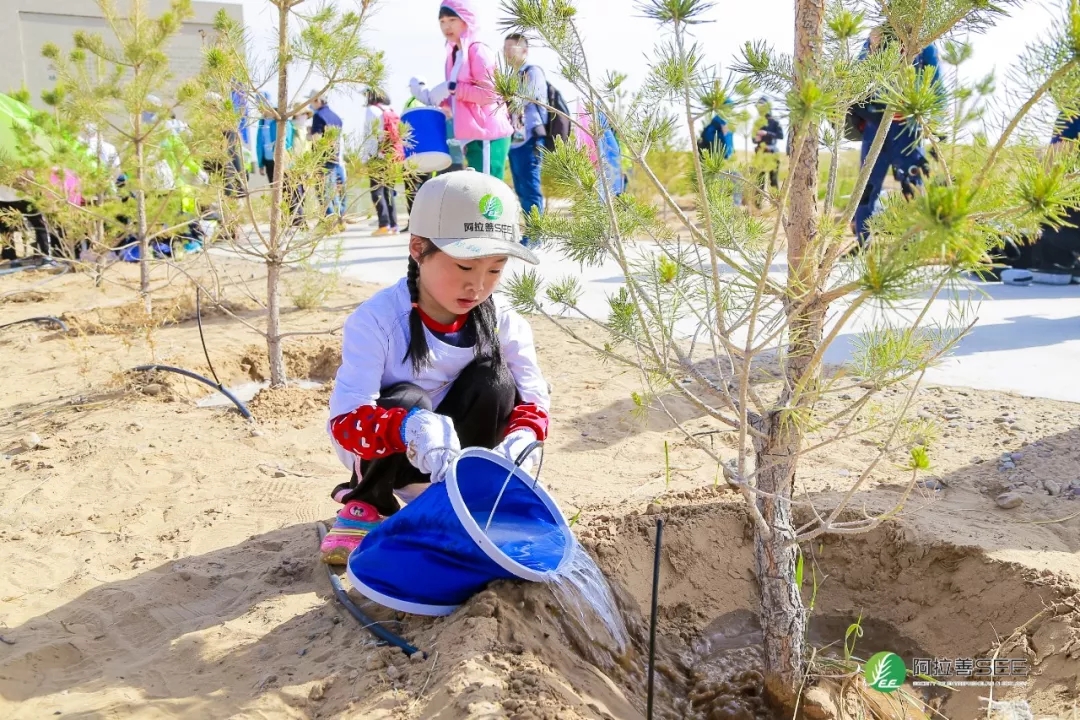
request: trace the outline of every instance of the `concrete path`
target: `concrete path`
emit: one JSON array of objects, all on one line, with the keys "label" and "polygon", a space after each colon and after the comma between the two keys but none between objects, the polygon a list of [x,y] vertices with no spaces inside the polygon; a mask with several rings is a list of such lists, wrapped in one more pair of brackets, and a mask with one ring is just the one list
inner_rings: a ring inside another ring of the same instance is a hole
[{"label": "concrete path", "polygon": [[[978,283],[974,289],[957,290],[972,301],[967,310],[979,321],[949,357],[926,374],[929,383],[1014,392],[1029,396],[1080,402],[1080,285],[1012,287],[996,283]],[[339,235],[341,255],[336,262],[324,262],[324,270],[335,265],[345,276],[363,281],[389,285],[405,274],[407,261],[407,235],[373,238],[366,222]],[[543,262],[536,271],[549,282],[570,275],[578,276],[584,291],[580,306],[598,319],[608,315],[606,298],[624,284],[622,273],[612,260],[598,267],[582,267],[552,250],[538,252]],[[859,332],[883,321],[900,324],[913,310],[893,309],[860,311],[849,328],[839,336],[826,355],[827,362],[842,363],[851,358]],[[939,322],[951,325],[949,300],[935,300],[928,316]],[[523,262],[512,261],[506,278],[526,267]],[[787,271],[782,261],[770,268],[779,278]]]}]

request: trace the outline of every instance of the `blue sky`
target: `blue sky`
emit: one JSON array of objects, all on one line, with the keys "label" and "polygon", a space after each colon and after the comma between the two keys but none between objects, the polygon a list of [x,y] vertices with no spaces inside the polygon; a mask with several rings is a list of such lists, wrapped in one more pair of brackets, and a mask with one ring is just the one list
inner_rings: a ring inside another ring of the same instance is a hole
[{"label": "blue sky", "polygon": [[[438,0],[382,0],[370,24],[368,43],[385,51],[389,67],[388,89],[394,106],[400,107],[409,96],[408,81],[413,74],[437,82],[442,80],[444,47],[437,20]],[[630,0],[577,0],[579,22],[593,74],[617,69],[628,74],[631,88],[640,82],[647,70],[647,57],[658,38],[654,24],[638,16]],[[746,40],[764,40],[783,52],[792,51],[794,30],[794,0],[721,0],[711,12],[712,23],[698,27],[696,34],[706,49],[709,64],[718,64],[725,70]],[[1021,1],[1018,8],[988,32],[971,38],[975,54],[966,71],[970,77],[980,77],[995,69],[999,76],[994,109],[1000,114],[1019,105],[1006,80],[1006,72],[1026,45],[1050,28],[1057,4],[1045,0]],[[246,22],[258,48],[270,48],[276,11],[267,0],[224,0],[242,3]],[[475,0],[481,9],[480,38],[494,47],[501,48],[502,38],[497,29],[499,0]],[[332,101],[350,132],[358,131],[363,115],[361,99],[342,95]],[[553,54],[544,48],[534,48],[531,61],[553,69],[557,67]],[[566,81],[553,80],[569,97],[576,94]],[[620,12],[603,12],[604,7],[622,7]],[[355,0],[330,0],[352,6]]]}]

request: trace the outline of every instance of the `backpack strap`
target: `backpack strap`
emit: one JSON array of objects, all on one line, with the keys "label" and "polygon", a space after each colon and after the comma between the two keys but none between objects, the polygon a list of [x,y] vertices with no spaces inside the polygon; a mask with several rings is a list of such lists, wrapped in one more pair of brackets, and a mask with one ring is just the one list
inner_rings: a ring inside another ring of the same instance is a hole
[{"label": "backpack strap", "polygon": [[530,64],[522,67],[519,72],[523,79],[530,69],[539,69],[546,84],[546,75],[542,67],[535,65]]}]

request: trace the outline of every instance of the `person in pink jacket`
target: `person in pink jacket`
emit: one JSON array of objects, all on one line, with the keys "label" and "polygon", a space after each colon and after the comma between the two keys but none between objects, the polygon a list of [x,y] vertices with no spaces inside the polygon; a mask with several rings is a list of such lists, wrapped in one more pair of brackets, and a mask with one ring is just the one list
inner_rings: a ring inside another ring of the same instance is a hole
[{"label": "person in pink jacket", "polygon": [[469,167],[502,180],[513,131],[508,110],[492,89],[498,56],[491,48],[475,39],[477,20],[472,0],[442,0],[439,15],[440,26],[447,43],[447,57],[445,66],[446,82],[428,90],[419,86],[413,88],[414,96],[428,104],[448,108],[453,117],[454,137],[464,146],[466,161]]}]

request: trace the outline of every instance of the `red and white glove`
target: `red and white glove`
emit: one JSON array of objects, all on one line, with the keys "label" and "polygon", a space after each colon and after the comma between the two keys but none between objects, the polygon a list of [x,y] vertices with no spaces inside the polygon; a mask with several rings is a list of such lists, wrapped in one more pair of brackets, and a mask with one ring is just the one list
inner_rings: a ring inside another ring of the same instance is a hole
[{"label": "red and white glove", "polygon": [[452,418],[422,409],[413,409],[406,417],[402,424],[401,431],[402,438],[406,446],[406,454],[411,464],[424,474],[429,474],[433,483],[442,482],[451,464],[461,452],[460,442]]}]

